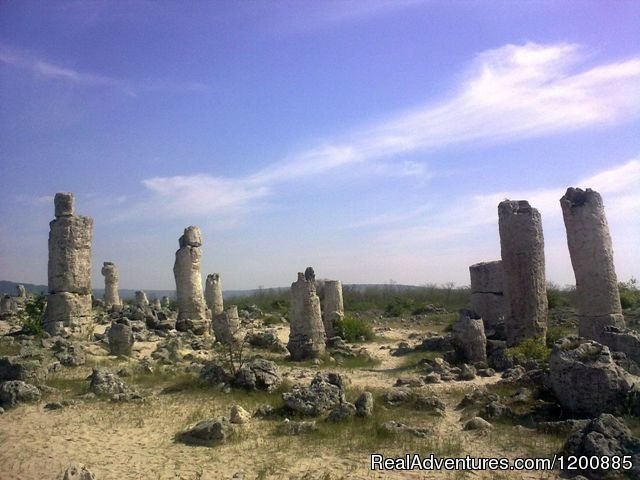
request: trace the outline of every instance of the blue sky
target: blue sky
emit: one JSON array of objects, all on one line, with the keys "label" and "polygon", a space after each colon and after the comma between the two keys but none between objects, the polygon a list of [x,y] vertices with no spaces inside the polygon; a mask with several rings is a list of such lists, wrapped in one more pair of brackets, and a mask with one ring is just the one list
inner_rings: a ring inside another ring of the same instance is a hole
[{"label": "blue sky", "polygon": [[221,272],[225,288],[236,289],[288,285],[308,264],[315,267],[318,277],[340,279],[346,283],[468,283],[468,264],[500,258],[496,205],[505,198],[527,199],[542,212],[549,280],[562,284],[574,283],[558,201],[568,186],[592,187],[603,195],[614,244],[619,279],[640,276],[640,38],[640,5],[636,2],[476,1],[363,0],[357,1],[101,2],[2,2],[0,8],[0,278],[46,284],[48,222],[53,218],[53,195],[59,191],[74,191],[78,213],[94,217],[93,285],[101,288],[100,266],[106,259],[119,265],[122,288],[174,288],[172,269],[178,238],[186,225],[199,225],[203,232],[203,274]]}]

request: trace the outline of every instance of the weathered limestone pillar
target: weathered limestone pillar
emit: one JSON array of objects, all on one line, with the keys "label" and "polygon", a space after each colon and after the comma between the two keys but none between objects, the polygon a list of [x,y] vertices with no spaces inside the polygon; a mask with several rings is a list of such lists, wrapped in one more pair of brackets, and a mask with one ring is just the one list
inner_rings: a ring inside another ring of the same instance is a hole
[{"label": "weathered limestone pillar", "polygon": [[227,345],[233,345],[241,343],[243,339],[243,336],[241,330],[241,322],[238,314],[238,310],[237,306],[233,305],[222,312],[217,314],[213,318],[212,327],[217,341]]},{"label": "weathered limestone pillar", "polygon": [[508,346],[516,345],[526,339],[533,338],[544,341],[546,334],[546,321],[548,306],[546,292],[544,244],[541,217],[537,209],[531,207],[527,201],[511,201],[507,200],[500,203],[498,207],[502,263],[504,278],[505,299],[510,313],[505,320],[505,332]]},{"label": "weathered limestone pillar", "polygon": [[152,308],[157,311],[158,311],[162,309],[162,305],[160,300],[161,299],[155,298],[152,303]]},{"label": "weathered limestone pillar", "polygon": [[338,280],[333,281],[327,280],[324,284],[324,307],[322,316],[327,339],[337,335],[336,327],[336,323],[340,321],[344,318],[344,312],[342,288],[342,283]]},{"label": "weathered limestone pillar", "polygon": [[290,335],[287,347],[293,360],[301,360],[317,357],[325,353],[325,333],[321,315],[320,300],[316,293],[314,270],[309,266],[304,273],[298,273],[298,280],[291,285],[291,300],[289,316],[290,324]]},{"label": "weathered limestone pillar", "polygon": [[169,308],[170,304],[170,298],[167,296],[163,296],[162,298],[162,302],[161,302],[163,307],[165,308]]},{"label": "weathered limestone pillar", "polygon": [[135,297],[136,305],[139,307],[143,308],[149,306],[149,301],[147,296],[145,292],[143,291],[136,291],[135,293]]},{"label": "weathered limestone pillar", "polygon": [[91,249],[93,225],[93,218],[74,215],[74,197],[72,193],[56,193],[54,200],[56,218],[50,224],[48,274],[48,300],[42,328],[52,335],[68,335],[76,337],[84,337],[88,335],[92,324],[91,299]]},{"label": "weathered limestone pillar", "polygon": [[568,188],[564,196],[560,199],[567,236],[568,246],[576,281],[577,308],[579,319],[579,334],[583,337],[599,341],[606,326],[625,327],[614,264],[612,243],[601,197],[599,193],[590,189]]},{"label": "weathered limestone pillar", "polygon": [[121,303],[118,290],[119,278],[118,270],[113,262],[104,262],[101,272],[105,279],[104,305],[107,310],[114,307],[120,307]]},{"label": "weathered limestone pillar", "polygon": [[486,339],[483,322],[476,312],[462,309],[459,313],[459,319],[453,326],[453,335],[452,342],[456,352],[465,362],[477,363],[486,361]]},{"label": "weathered limestone pillar", "polygon": [[17,293],[17,297],[20,301],[24,301],[26,298],[26,290],[24,286],[25,285],[20,284],[16,286]]},{"label": "weathered limestone pillar", "polygon": [[503,283],[503,274],[502,261],[497,261],[477,263],[469,267],[471,288],[471,309],[478,314],[483,319],[486,335],[494,338],[505,339],[505,319],[508,314],[508,310],[505,301]]},{"label": "weathered limestone pillar", "polygon": [[0,315],[8,315],[15,311],[15,303],[10,295],[5,294],[0,297]]},{"label": "weathered limestone pillar", "polygon": [[184,234],[179,239],[179,248],[176,253],[176,258],[173,271],[176,283],[178,310],[178,316],[175,328],[180,331],[185,331],[189,330],[196,334],[201,335],[209,331],[210,322],[206,314],[206,307],[203,294],[201,272],[200,268],[201,262],[201,249],[202,241],[199,227],[189,226],[184,230]]},{"label": "weathered limestone pillar", "polygon": [[218,315],[224,311],[223,302],[222,285],[220,276],[218,273],[214,273],[207,276],[205,284],[205,299],[207,306],[210,310],[212,316]]}]

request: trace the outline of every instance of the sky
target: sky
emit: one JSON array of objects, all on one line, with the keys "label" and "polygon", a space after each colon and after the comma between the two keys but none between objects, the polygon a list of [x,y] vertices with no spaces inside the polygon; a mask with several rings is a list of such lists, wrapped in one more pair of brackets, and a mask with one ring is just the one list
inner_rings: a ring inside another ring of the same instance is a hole
[{"label": "sky", "polygon": [[547,280],[563,285],[574,283],[559,200],[568,187],[594,188],[603,195],[620,281],[640,276],[640,21],[640,2],[609,2],[397,0],[289,1],[74,1],[0,1],[0,279],[46,285],[48,232],[55,192],[75,192],[77,214],[94,217],[92,284],[99,289],[105,284],[99,270],[104,260],[117,263],[121,288],[175,289],[172,269],[179,238],[186,226],[199,225],[203,236],[202,274],[220,272],[225,289],[285,286],[296,280],[296,273],[312,265],[319,278],[340,279],[344,283],[469,284],[468,265],[500,258],[497,206],[502,199],[527,200],[542,213]]}]

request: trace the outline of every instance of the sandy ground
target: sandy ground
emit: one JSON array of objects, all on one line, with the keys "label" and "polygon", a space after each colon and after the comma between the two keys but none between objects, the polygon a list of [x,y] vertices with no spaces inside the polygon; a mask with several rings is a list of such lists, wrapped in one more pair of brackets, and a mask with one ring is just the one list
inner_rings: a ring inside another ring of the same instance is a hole
[{"label": "sandy ground", "polygon": [[[270,434],[273,422],[254,419],[240,441],[211,448],[187,446],[173,441],[173,436],[187,425],[211,416],[228,415],[228,409],[233,402],[205,396],[175,394],[150,396],[142,403],[115,403],[103,401],[80,402],[60,410],[50,411],[44,409],[45,401],[37,404],[21,405],[0,416],[0,480],[30,480],[55,479],[72,462],[84,463],[95,473],[98,480],[169,479],[303,479],[307,480],[360,479],[495,479],[555,479],[557,474],[546,472],[472,472],[370,471],[370,452],[356,452],[333,448],[323,442],[311,448],[297,437],[281,437]],[[476,456],[527,456],[526,451],[502,450],[494,437],[474,432],[463,432],[459,413],[450,402],[446,415],[435,423],[434,437],[455,436],[462,442],[464,453]],[[343,371],[353,386],[372,388],[390,388],[395,381],[394,371],[404,360],[393,356],[377,342],[366,345],[367,349],[382,362],[374,368]],[[466,382],[455,382],[429,386],[430,390],[446,398],[447,390],[471,390],[474,386],[497,381],[498,376]],[[408,337],[410,328],[387,331],[384,335],[390,346]],[[137,356],[149,355],[155,345],[138,345]],[[310,368],[302,382],[306,384],[315,372]],[[283,327],[279,332],[285,341],[289,331]],[[290,367],[296,372],[301,367]]]}]

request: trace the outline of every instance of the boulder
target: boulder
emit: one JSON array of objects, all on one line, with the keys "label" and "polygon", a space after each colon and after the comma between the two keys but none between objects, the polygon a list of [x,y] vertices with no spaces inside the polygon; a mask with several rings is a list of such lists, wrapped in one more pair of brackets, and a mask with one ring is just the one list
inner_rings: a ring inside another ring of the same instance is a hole
[{"label": "boulder", "polygon": [[39,389],[33,385],[24,382],[20,380],[11,380],[0,383],[0,407],[5,408],[11,408],[15,406],[19,403],[31,402],[40,400],[41,394]]},{"label": "boulder", "polygon": [[216,419],[210,419],[202,421],[191,427],[181,432],[176,435],[176,441],[192,445],[208,446],[212,446],[224,443],[228,441],[236,435],[238,431],[237,425],[233,424],[223,417]]},{"label": "boulder", "polygon": [[585,456],[589,458],[597,458],[602,461],[606,456],[610,461],[612,456],[624,458],[626,455],[630,463],[630,469],[601,469],[570,470],[571,474],[581,473],[592,480],[604,480],[624,478],[635,479],[640,477],[640,438],[634,437],[622,420],[605,413],[591,420],[583,427],[573,432],[566,441],[561,454],[565,456]]},{"label": "boulder", "polygon": [[630,375],[613,361],[609,348],[594,341],[574,336],[561,338],[554,346],[549,360],[551,388],[563,408],[577,416],[594,417],[603,413],[625,413],[629,407],[638,409],[640,384],[640,378]]},{"label": "boulder", "polygon": [[308,387],[294,386],[291,391],[283,394],[282,396],[285,408],[291,411],[308,416],[318,416],[327,412],[345,402],[344,384],[341,375],[334,373],[317,373]]},{"label": "boulder", "polygon": [[233,381],[234,386],[251,390],[262,390],[270,392],[276,389],[280,384],[282,380],[277,365],[271,361],[259,358],[255,358],[242,366],[237,372]]}]

